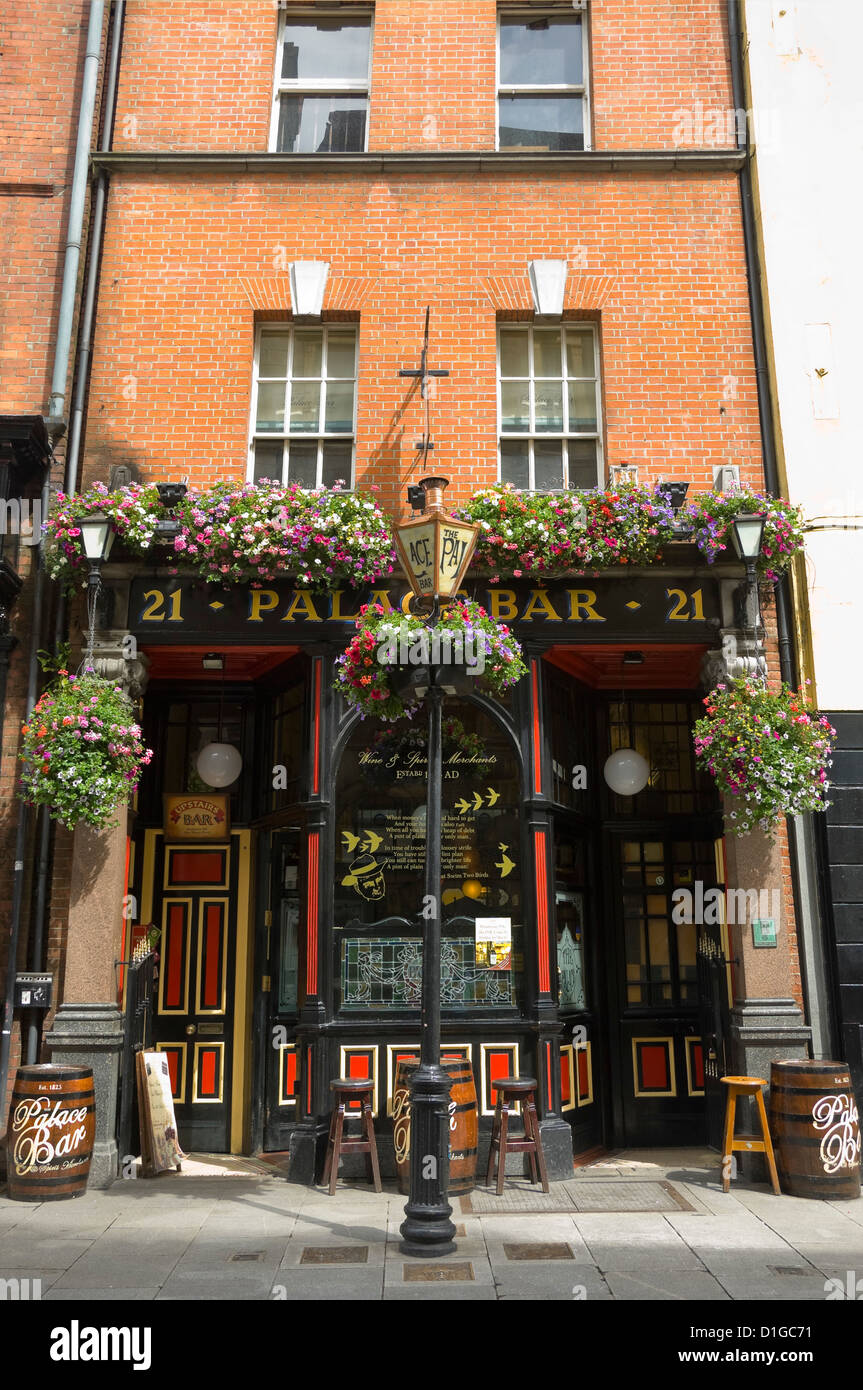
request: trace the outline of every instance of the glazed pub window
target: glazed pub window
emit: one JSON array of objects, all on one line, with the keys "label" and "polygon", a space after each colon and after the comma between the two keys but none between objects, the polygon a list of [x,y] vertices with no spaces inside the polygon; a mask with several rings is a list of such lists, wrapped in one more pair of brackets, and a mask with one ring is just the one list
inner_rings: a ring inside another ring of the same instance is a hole
[{"label": "glazed pub window", "polygon": [[583,14],[567,10],[532,11],[502,10],[499,16],[498,73],[498,148],[543,152],[583,151],[588,127],[587,115],[586,60]]},{"label": "glazed pub window", "polygon": [[265,478],[306,488],[331,487],[337,483],[352,487],[355,432],[357,357],[357,330],[343,325],[309,328],[267,324],[259,326],[256,343],[251,435],[248,479],[259,482]]},{"label": "glazed pub window", "polygon": [[295,13],[292,6],[281,13],[270,147],[275,151],[301,154],[359,152],[366,150],[368,117],[372,27],[372,12],[353,12]]},{"label": "glazed pub window", "polygon": [[499,328],[499,358],[500,480],[522,490],[596,489],[602,477],[598,341],[593,324],[568,324],[554,327],[503,325]]}]

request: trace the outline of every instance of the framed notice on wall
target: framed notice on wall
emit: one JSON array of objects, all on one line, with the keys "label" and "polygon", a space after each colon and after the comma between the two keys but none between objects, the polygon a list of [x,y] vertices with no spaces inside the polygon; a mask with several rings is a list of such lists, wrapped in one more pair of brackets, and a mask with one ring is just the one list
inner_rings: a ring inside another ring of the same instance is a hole
[{"label": "framed notice on wall", "polygon": [[148,1177],[173,1169],[180,1170],[183,1153],[179,1146],[168,1059],[164,1052],[139,1052],[136,1059],[139,1117],[143,1176]]}]

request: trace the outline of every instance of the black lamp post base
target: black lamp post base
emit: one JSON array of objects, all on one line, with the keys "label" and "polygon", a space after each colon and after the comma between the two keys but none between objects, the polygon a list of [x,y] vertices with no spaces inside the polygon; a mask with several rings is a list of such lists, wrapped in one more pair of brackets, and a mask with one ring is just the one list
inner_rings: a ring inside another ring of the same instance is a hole
[{"label": "black lamp post base", "polygon": [[449,1155],[448,1146],[448,1110],[451,1083],[448,1075],[439,1064],[423,1064],[411,1074],[410,1125],[410,1198],[405,1207],[405,1219],[400,1228],[402,1253],[423,1257],[443,1256],[455,1252],[455,1226],[451,1220],[452,1209],[447,1200]]}]

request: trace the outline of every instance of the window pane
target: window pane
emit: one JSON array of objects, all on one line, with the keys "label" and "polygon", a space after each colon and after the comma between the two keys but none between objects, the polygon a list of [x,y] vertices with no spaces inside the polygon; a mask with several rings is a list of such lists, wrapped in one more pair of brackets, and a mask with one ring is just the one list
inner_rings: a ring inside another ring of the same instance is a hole
[{"label": "window pane", "polygon": [[322,371],[322,331],[313,332],[297,331],[295,337],[292,373],[294,378],[320,378]]},{"label": "window pane", "polygon": [[527,442],[506,441],[501,443],[501,481],[512,484],[516,488],[524,490],[529,489],[529,455]]},{"label": "window pane", "polygon": [[317,486],[317,446],[311,444],[305,445],[291,444],[289,454],[288,481],[310,489]]},{"label": "window pane", "polygon": [[280,113],[277,150],[281,152],[302,153],[333,152],[360,152],[364,150],[367,106],[367,98],[358,96],[334,97],[326,96],[283,96],[280,101]]},{"label": "window pane", "polygon": [[550,84],[580,85],[582,81],[582,56],[581,19],[575,15],[528,20],[502,19],[500,27],[500,81],[502,85],[515,84],[545,85]]},{"label": "window pane", "polygon": [[527,377],[529,373],[528,348],[528,336],[526,332],[520,331],[502,331],[500,335],[500,368],[502,377]]},{"label": "window pane", "polygon": [[256,430],[267,430],[282,431],[284,426],[285,402],[285,383],[260,384],[258,391]]},{"label": "window pane", "polygon": [[566,338],[567,374],[572,377],[594,377],[596,373],[594,351],[594,334],[590,331],[567,330]]},{"label": "window pane", "polygon": [[534,331],[534,374],[538,377],[545,377],[562,378],[561,342],[560,333],[556,331]]},{"label": "window pane", "polygon": [[282,479],[283,449],[283,444],[267,444],[256,442],[254,452],[254,481],[259,482],[264,479],[270,479],[281,483]]},{"label": "window pane", "polygon": [[582,97],[500,97],[500,147],[556,151],[579,150],[584,149]]},{"label": "window pane", "polygon": [[563,406],[562,383],[542,381],[535,384],[535,427],[538,432],[563,432]]},{"label": "window pane", "polygon": [[534,447],[534,463],[535,489],[539,491],[561,490],[563,485],[562,456],[562,443],[537,442]]},{"label": "window pane", "polygon": [[529,427],[529,383],[510,383],[504,382],[501,386],[502,418],[502,430],[507,431],[527,431]]},{"label": "window pane", "polygon": [[329,382],[326,387],[325,400],[326,419],[325,427],[326,431],[351,433],[353,429],[354,386],[352,382]]},{"label": "window pane", "polygon": [[323,450],[322,483],[325,487],[330,487],[339,482],[350,488],[352,481],[351,475],[352,469],[351,462],[352,450],[350,445],[337,445],[325,444]]},{"label": "window pane", "polygon": [[569,398],[569,429],[574,432],[582,432],[595,431],[597,422],[596,403],[596,389],[593,381],[569,382],[568,392]]},{"label": "window pane", "polygon": [[320,383],[315,381],[292,383],[290,425],[291,431],[307,432],[312,431],[317,432],[319,428],[320,406]]},{"label": "window pane", "polygon": [[598,486],[598,473],[595,441],[586,440],[568,442],[569,470],[568,484],[570,488],[581,489],[591,489]]},{"label": "window pane", "polygon": [[347,23],[340,20],[312,19],[285,23],[282,74],[283,80],[302,79],[341,79],[367,81],[369,58],[370,28],[368,19],[358,18]]},{"label": "window pane", "polygon": [[287,373],[287,356],[290,337],[289,333],[264,333],[261,337],[259,357],[259,376],[264,377],[278,377],[285,378]]},{"label": "window pane", "polygon": [[356,344],[356,338],[354,333],[335,333],[331,331],[328,336],[327,355],[327,376],[332,377],[347,377],[352,378],[355,374]]}]

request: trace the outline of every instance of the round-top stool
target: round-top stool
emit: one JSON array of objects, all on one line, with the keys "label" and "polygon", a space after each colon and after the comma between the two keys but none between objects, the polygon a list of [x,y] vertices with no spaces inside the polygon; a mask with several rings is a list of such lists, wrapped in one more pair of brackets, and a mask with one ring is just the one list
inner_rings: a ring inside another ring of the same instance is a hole
[{"label": "round-top stool", "polygon": [[[373,1123],[371,1101],[374,1083],[371,1079],[357,1078],[337,1078],[330,1081],[330,1088],[335,1094],[335,1102],[331,1118],[326,1159],[322,1181],[324,1186],[329,1186],[329,1195],[335,1194],[340,1158],[345,1153],[366,1153],[369,1159],[375,1190],[380,1193],[382,1189]],[[347,1103],[358,1100],[361,1105],[361,1113],[357,1116],[361,1121],[361,1133],[359,1137],[351,1137],[344,1134]]]},{"label": "round-top stool", "polygon": [[[550,1192],[535,1103],[536,1080],[529,1077],[506,1077],[491,1082],[492,1088],[497,1092],[497,1096],[485,1184],[490,1184],[493,1178],[495,1149],[498,1155],[497,1195],[503,1194],[507,1153],[523,1152],[528,1154],[532,1181],[536,1182],[538,1169],[544,1193]],[[521,1101],[524,1135],[511,1138],[508,1132],[510,1114],[515,1114],[508,1104]]]},{"label": "round-top stool", "polygon": [[[721,1169],[723,1191],[729,1193],[733,1152],[739,1151],[764,1153],[775,1195],[781,1195],[773,1149],[763,1098],[762,1089],[767,1083],[761,1078],[745,1076],[726,1076],[720,1079],[727,1090],[725,1126]],[[737,1097],[754,1097],[762,1135],[734,1135]]]}]

